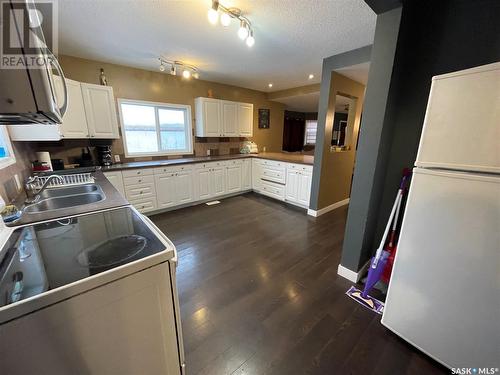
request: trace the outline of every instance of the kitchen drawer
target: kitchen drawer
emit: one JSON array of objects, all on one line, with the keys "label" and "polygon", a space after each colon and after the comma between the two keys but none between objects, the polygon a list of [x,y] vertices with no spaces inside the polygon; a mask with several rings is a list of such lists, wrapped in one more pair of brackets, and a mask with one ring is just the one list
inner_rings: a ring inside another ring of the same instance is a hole
[{"label": "kitchen drawer", "polygon": [[262,169],[261,175],[261,179],[278,183],[283,184],[285,184],[286,178],[285,168],[274,168],[263,166]]},{"label": "kitchen drawer", "polygon": [[226,166],[238,165],[242,165],[243,160],[241,159],[237,159],[233,160],[228,160],[225,162]]},{"label": "kitchen drawer", "polygon": [[190,171],[193,169],[192,165],[185,165],[181,166],[177,165],[175,166],[166,166],[162,167],[154,168],[154,175],[159,175],[172,173],[182,171]]},{"label": "kitchen drawer", "polygon": [[125,177],[124,180],[124,186],[137,185],[141,185],[147,183],[153,183],[154,181],[154,176],[152,175],[148,175],[144,176],[139,176]]},{"label": "kitchen drawer", "polygon": [[130,185],[125,187],[126,198],[131,202],[133,200],[150,198],[151,197],[156,198],[155,183],[145,183],[138,185]]},{"label": "kitchen drawer", "polygon": [[151,168],[139,168],[141,169],[137,169],[123,170],[122,173],[124,178],[128,177],[137,176],[142,176],[153,175],[153,169]]},{"label": "kitchen drawer", "polygon": [[285,186],[278,184],[266,181],[262,181],[260,193],[271,197],[280,200],[284,201],[285,199]]},{"label": "kitchen drawer", "polygon": [[155,198],[151,198],[145,199],[131,200],[130,202],[139,212],[143,213],[151,211],[157,209],[157,203]]},{"label": "kitchen drawer", "polygon": [[289,168],[293,170],[296,170],[308,172],[312,172],[313,168],[311,165],[289,163],[287,166],[287,168]]},{"label": "kitchen drawer", "polygon": [[284,162],[266,159],[261,159],[260,161],[262,166],[267,166],[275,168],[284,168],[286,165],[286,163]]}]

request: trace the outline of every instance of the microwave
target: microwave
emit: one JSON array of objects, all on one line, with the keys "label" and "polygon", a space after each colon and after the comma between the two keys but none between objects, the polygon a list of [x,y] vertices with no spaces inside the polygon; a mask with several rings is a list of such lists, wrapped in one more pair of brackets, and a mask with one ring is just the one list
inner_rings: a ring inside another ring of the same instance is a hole
[{"label": "microwave", "polygon": [[[37,38],[30,39],[29,54],[25,52],[25,48],[21,47],[15,61],[34,61],[35,58],[39,63],[32,67],[27,63],[14,67],[0,66],[0,125],[49,124],[60,124],[66,110],[68,99],[67,88],[63,72],[55,56],[48,50],[43,34],[39,29]],[[9,3],[12,9],[10,19],[10,36],[16,45],[23,46],[24,40],[23,32],[24,18],[28,17],[31,24],[42,24],[34,18],[39,18],[38,12],[32,10],[37,8],[32,0],[16,1],[10,0]],[[54,69],[63,81],[63,92],[64,98],[62,106],[57,104],[53,74]]]}]

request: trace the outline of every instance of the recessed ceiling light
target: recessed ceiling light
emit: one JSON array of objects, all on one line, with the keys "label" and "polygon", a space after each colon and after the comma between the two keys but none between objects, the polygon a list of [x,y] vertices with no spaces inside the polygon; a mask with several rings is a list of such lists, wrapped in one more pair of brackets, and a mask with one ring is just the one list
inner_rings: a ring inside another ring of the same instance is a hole
[{"label": "recessed ceiling light", "polygon": [[309,74],[308,79],[313,79],[314,77],[314,75],[313,74]]},{"label": "recessed ceiling light", "polygon": [[272,88],[273,86],[272,82],[271,84],[270,82],[268,85],[269,88]]}]

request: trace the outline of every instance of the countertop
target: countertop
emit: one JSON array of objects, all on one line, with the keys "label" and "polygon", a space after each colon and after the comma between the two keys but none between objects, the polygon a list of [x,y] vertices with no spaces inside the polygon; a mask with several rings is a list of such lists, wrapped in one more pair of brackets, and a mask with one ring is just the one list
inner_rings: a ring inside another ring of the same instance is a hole
[{"label": "countertop", "polygon": [[102,167],[102,172],[111,171],[116,171],[128,169],[153,167],[166,166],[172,166],[186,164],[205,162],[218,161],[246,158],[256,158],[267,159],[300,164],[313,165],[315,156],[309,155],[275,152],[277,153],[242,154],[233,154],[216,156],[196,157],[172,159],[158,160],[115,164],[108,167]]},{"label": "countertop", "polygon": [[43,212],[31,213],[25,212],[17,222],[5,224],[12,227],[44,221],[72,216],[113,208],[129,205],[128,201],[119,193],[103,174],[102,172],[98,170],[94,173],[95,183],[99,185],[103,191],[105,196],[104,200],[94,203]]}]

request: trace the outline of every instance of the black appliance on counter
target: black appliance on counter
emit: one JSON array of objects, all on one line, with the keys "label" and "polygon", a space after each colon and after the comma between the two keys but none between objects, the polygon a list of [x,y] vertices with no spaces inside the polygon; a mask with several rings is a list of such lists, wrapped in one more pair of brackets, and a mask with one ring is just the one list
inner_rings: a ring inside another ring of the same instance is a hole
[{"label": "black appliance on counter", "polygon": [[113,164],[112,159],[112,146],[110,145],[100,145],[96,147],[98,157],[98,161],[99,165],[104,166],[110,166]]}]

